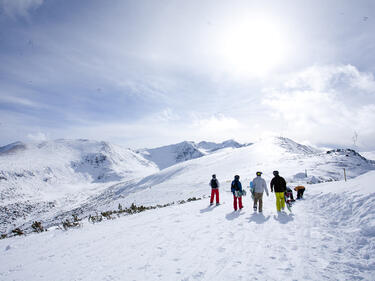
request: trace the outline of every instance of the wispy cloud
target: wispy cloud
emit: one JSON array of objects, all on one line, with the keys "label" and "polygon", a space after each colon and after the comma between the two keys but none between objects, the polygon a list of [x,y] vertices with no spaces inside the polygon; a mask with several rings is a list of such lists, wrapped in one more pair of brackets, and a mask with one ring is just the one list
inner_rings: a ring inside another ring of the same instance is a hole
[{"label": "wispy cloud", "polygon": [[29,134],[28,133],[27,138],[30,140],[34,142],[40,142],[45,141],[49,139],[46,134],[41,132],[38,132],[33,134]]},{"label": "wispy cloud", "polygon": [[12,18],[21,17],[28,17],[30,11],[38,8],[39,6],[43,4],[44,0],[0,0],[0,7],[4,12],[6,15]]},{"label": "wispy cloud", "polygon": [[0,103],[8,103],[20,106],[24,106],[34,108],[41,108],[44,106],[33,101],[23,97],[12,96],[1,94],[0,95]]}]

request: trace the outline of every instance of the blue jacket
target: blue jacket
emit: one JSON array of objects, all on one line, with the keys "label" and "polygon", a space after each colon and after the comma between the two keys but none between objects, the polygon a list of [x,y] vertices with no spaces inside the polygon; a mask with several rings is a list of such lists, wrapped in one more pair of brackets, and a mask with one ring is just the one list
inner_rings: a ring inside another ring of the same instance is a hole
[{"label": "blue jacket", "polygon": [[[236,189],[237,190],[238,190],[242,192],[242,186],[240,181],[238,180],[233,180],[231,184],[231,191],[234,195]],[[237,189],[234,187],[237,186]],[[236,181],[236,186],[235,184]]]}]

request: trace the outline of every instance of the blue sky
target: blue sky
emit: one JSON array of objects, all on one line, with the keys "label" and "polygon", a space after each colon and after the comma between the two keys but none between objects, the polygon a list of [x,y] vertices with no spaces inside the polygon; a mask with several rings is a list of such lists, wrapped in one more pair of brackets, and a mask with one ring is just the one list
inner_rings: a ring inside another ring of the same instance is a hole
[{"label": "blue sky", "polygon": [[152,147],[187,140],[201,140],[220,141],[232,138],[242,142],[254,141],[269,135],[279,135],[310,144],[356,147],[361,150],[375,150],[375,36],[375,1],[184,1],[12,0],[0,0],[0,146],[18,140],[26,142],[60,138],[86,138],[109,141],[131,147]]}]

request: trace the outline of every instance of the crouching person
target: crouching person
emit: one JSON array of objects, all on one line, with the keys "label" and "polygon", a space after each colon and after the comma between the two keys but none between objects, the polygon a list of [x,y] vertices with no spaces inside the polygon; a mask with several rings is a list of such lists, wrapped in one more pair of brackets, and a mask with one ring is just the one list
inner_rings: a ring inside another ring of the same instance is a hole
[{"label": "crouching person", "polygon": [[297,199],[301,199],[303,198],[304,190],[305,192],[305,187],[303,186],[297,186],[293,189],[296,191],[297,191]]}]

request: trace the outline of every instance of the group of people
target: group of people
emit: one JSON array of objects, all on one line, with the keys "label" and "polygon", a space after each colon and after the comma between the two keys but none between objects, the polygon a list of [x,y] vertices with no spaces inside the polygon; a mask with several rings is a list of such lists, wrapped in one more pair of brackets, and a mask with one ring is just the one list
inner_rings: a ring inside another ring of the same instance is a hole
[{"label": "group of people", "polygon": [[[278,212],[284,211],[285,206],[285,195],[289,198],[287,203],[294,201],[293,194],[292,190],[286,186],[286,182],[284,178],[280,176],[278,171],[274,171],[273,174],[274,176],[270,183],[270,187],[271,191],[275,193],[276,201],[276,208]],[[253,208],[255,212],[259,210],[260,214],[263,210],[263,193],[265,192],[268,197],[269,194],[266,182],[262,177],[262,172],[258,171],[255,178],[250,182],[250,188],[252,189],[253,199]],[[231,191],[233,195],[233,206],[235,211],[243,209],[242,195],[246,194],[242,187],[239,175],[235,175],[233,180],[231,184]],[[214,200],[216,197],[216,205],[220,205],[219,196],[219,182],[215,174],[214,174],[209,184],[211,187],[211,192],[210,205],[213,205]],[[294,188],[295,191],[297,191],[297,199],[302,199],[305,187],[300,185]]]}]

